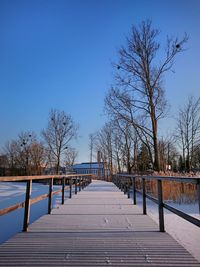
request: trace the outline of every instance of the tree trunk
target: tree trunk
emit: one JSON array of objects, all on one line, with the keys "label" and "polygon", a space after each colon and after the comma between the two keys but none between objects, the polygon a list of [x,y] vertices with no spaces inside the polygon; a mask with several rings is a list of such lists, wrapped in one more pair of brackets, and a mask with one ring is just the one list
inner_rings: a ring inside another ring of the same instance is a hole
[{"label": "tree trunk", "polygon": [[154,146],[154,158],[155,156],[154,161],[154,168],[156,171],[160,171],[160,166],[159,157],[158,144],[157,137],[155,134],[153,138]]},{"label": "tree trunk", "polygon": [[57,159],[56,170],[56,174],[59,174],[60,164],[60,157],[59,155]]},{"label": "tree trunk", "polygon": [[120,159],[118,153],[117,156],[117,162],[118,168],[118,172],[121,173]]},{"label": "tree trunk", "polygon": [[151,117],[152,125],[153,139],[154,155],[154,170],[159,172],[160,170],[159,153],[158,145],[157,130],[157,121],[155,113],[155,107],[152,103],[151,108]]}]

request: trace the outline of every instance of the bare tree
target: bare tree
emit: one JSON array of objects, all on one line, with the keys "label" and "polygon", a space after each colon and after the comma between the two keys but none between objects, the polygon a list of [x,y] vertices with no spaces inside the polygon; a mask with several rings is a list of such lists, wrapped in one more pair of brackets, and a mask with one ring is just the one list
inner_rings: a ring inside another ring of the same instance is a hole
[{"label": "bare tree", "polygon": [[160,167],[161,171],[169,171],[171,170],[176,171],[178,162],[179,154],[174,143],[174,139],[172,135],[164,139],[165,138],[160,139],[159,142],[159,151],[160,163]]},{"label": "bare tree", "polygon": [[111,123],[107,123],[97,132],[95,140],[95,147],[96,151],[100,153],[105,166],[109,171],[109,174],[112,175],[113,173],[113,151],[112,140],[113,142],[112,135],[112,129],[113,131],[112,125]]},{"label": "bare tree", "polygon": [[11,176],[12,175],[24,175],[41,174],[43,169],[44,169],[47,161],[47,155],[46,150],[41,142],[38,141],[34,132],[21,132],[16,140],[12,140],[12,141],[6,143],[4,150],[8,160],[8,164]]},{"label": "bare tree", "polygon": [[18,152],[19,156],[18,161],[19,159],[20,163],[25,170],[25,174],[28,175],[30,175],[31,156],[31,148],[34,143],[36,143],[36,135],[32,132],[21,132],[18,137],[18,145],[20,148],[20,150]]},{"label": "bare tree", "polygon": [[91,173],[93,158],[94,148],[96,135],[93,133],[94,134],[89,134],[89,144],[90,158],[90,173]]},{"label": "bare tree", "polygon": [[137,160],[139,141],[137,134],[132,126],[128,123],[124,121],[120,121],[116,120],[117,121],[112,121],[108,122],[96,133],[95,138],[95,147],[96,151],[100,151],[102,156],[103,161],[106,165],[109,170],[109,173],[125,171],[131,173],[133,169],[136,170],[137,168]]},{"label": "bare tree", "polygon": [[113,134],[113,159],[115,163],[116,161],[116,168],[118,173],[121,173],[123,170],[123,140],[121,131],[119,127],[118,126],[118,122],[117,125],[114,123]]},{"label": "bare tree", "polygon": [[193,157],[194,167],[195,167],[194,172],[196,168],[197,172],[198,171],[200,170],[200,143],[194,147],[194,153]]},{"label": "bare tree", "polygon": [[165,52],[161,58],[159,54],[160,48],[160,43],[156,40],[160,32],[152,27],[151,21],[144,21],[138,28],[133,26],[130,36],[127,39],[127,43],[126,47],[122,47],[119,52],[119,62],[115,66],[117,67],[116,82],[115,86],[112,87],[105,100],[106,108],[107,112],[115,117],[115,118],[124,120],[133,125],[138,132],[142,141],[148,140],[148,145],[153,147],[154,165],[154,169],[159,171],[160,167],[159,159],[158,138],[158,120],[165,115],[167,103],[166,104],[165,93],[163,87],[163,83],[164,74],[172,69],[175,57],[178,54],[184,50],[183,45],[188,39],[186,34],[181,40],[170,38],[167,39],[166,48]]},{"label": "bare tree", "polygon": [[187,171],[191,171],[191,167],[194,167],[195,162],[194,159],[195,151],[199,149],[198,148],[200,145],[200,96],[196,101],[193,97],[189,97],[189,98],[187,102],[184,107],[179,110],[179,116],[177,120],[177,125],[176,136],[182,151],[182,156],[186,172]]},{"label": "bare tree", "polygon": [[117,138],[116,137],[120,138],[121,143],[120,152],[121,156],[121,160],[123,164],[123,166],[126,170],[127,173],[131,173],[134,167],[135,171],[136,169],[137,164],[138,144],[138,139],[137,134],[132,125],[125,121],[120,121],[118,120],[113,122],[114,129],[113,132],[113,138]]},{"label": "bare tree", "polygon": [[46,144],[47,144],[51,160],[55,160],[55,165],[56,173],[58,174],[59,172],[62,156],[70,141],[77,135],[77,131],[78,127],[77,126],[74,122],[71,116],[67,114],[63,111],[52,109],[49,114],[49,118],[48,125],[46,129],[42,131],[42,135]]},{"label": "bare tree", "polygon": [[74,164],[77,158],[78,154],[77,150],[74,148],[70,147],[69,146],[65,152],[64,158],[65,164],[68,168],[71,168]]},{"label": "bare tree", "polygon": [[30,148],[30,174],[39,175],[41,175],[46,167],[48,163],[48,152],[46,148],[44,146],[42,142],[37,141],[32,144]]},{"label": "bare tree", "polygon": [[140,144],[142,145],[140,146],[138,155],[137,160],[137,168],[138,166],[137,170],[142,172],[143,173],[147,171],[147,170],[151,168],[151,162],[152,164],[148,149],[144,144]]},{"label": "bare tree", "polygon": [[4,152],[7,158],[8,166],[10,175],[19,175],[21,174],[19,170],[21,169],[20,163],[19,159],[18,161],[19,155],[20,147],[18,142],[14,140],[10,141],[9,141],[5,144],[4,151]]}]

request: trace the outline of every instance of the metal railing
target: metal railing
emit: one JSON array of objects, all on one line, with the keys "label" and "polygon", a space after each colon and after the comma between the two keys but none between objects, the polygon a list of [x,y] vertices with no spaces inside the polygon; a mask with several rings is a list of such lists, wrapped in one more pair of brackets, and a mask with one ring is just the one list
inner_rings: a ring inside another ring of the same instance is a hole
[{"label": "metal railing", "polygon": [[[197,197],[199,208],[199,214],[200,212],[200,178],[180,177],[175,177],[153,176],[132,175],[122,174],[118,174],[113,176],[113,181],[117,187],[119,187],[125,194],[127,193],[129,199],[130,197],[130,191],[134,192],[133,193],[133,203],[135,206],[137,202],[136,195],[137,192],[141,194],[142,198],[143,214],[147,214],[147,205],[146,198],[147,198],[158,204],[159,224],[159,229],[161,232],[165,232],[164,219],[164,208],[179,216],[184,219],[193,224],[200,227],[200,220],[194,217],[165,203],[163,199],[163,181],[171,181],[185,183],[191,183],[196,185],[197,189]],[[157,180],[157,198],[154,197],[146,193],[146,180]],[[141,181],[142,188],[140,191],[136,186],[136,182],[138,179]]]},{"label": "metal railing", "polygon": [[[18,176],[4,177],[0,177],[0,182],[26,182],[25,201],[2,209],[0,211],[0,216],[7,214],[17,209],[24,208],[24,214],[23,231],[27,231],[29,223],[30,213],[30,207],[31,205],[40,201],[48,197],[48,214],[50,214],[52,209],[52,197],[57,194],[61,193],[61,204],[64,204],[65,200],[65,190],[68,189],[69,191],[69,198],[72,198],[73,187],[74,185],[74,193],[76,194],[89,184],[91,183],[92,177],[93,175],[89,174],[85,175],[81,174],[75,174],[71,175],[52,175],[30,176]],[[45,181],[49,184],[49,188],[48,193],[31,199],[32,186],[32,182],[37,180]],[[61,189],[53,191],[54,180],[61,180]]]}]

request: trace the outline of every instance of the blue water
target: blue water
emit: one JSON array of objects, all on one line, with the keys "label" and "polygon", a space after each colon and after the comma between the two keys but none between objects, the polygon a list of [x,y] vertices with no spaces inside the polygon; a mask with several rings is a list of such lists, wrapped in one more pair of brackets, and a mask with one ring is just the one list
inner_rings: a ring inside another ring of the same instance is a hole
[{"label": "blue water", "polygon": [[[17,233],[22,231],[23,225],[24,213],[24,209],[22,208],[9,213],[0,217],[0,244],[4,242]],[[19,203],[23,202],[25,198],[26,183],[18,183],[14,182],[12,183],[8,183],[0,182],[0,209]],[[47,214],[48,208],[48,200],[47,198],[30,206],[30,224],[42,216]],[[37,183],[33,183],[31,199],[32,198],[48,193],[49,188],[48,185],[39,184]],[[53,197],[52,205],[54,209],[56,207],[61,203],[61,194],[58,194]],[[61,186],[54,186],[53,189],[57,190],[61,188]],[[66,197],[69,197],[69,192],[66,192]]]}]

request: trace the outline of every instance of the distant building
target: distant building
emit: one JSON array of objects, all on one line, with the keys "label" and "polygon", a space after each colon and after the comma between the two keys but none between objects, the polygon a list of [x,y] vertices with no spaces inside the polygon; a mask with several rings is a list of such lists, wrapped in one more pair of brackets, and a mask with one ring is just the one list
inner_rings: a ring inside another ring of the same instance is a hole
[{"label": "distant building", "polygon": [[84,162],[86,163],[76,164],[74,165],[72,169],[74,170],[72,171],[78,174],[95,174],[99,177],[101,178],[105,177],[105,172],[104,163],[100,162],[101,163],[95,162],[91,162],[93,163],[88,162]]}]

